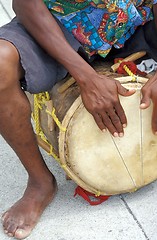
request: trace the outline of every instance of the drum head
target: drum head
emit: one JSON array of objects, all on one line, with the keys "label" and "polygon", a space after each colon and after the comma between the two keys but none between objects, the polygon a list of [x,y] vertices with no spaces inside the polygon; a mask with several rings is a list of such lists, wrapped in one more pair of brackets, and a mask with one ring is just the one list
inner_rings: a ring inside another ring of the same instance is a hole
[{"label": "drum head", "polygon": [[134,191],[143,186],[157,179],[157,137],[152,134],[151,125],[151,118],[152,106],[145,110],[140,110],[139,106],[141,97],[140,94],[141,84],[130,84],[123,85],[127,88],[135,88],[137,89],[135,94],[129,97],[120,97],[121,103],[125,111],[128,121],[128,125],[124,131],[124,137],[120,138],[115,138],[107,131],[104,133],[98,128],[91,114],[87,111],[83,105],[80,97],[75,101],[67,113],[63,121],[63,125],[68,130],[65,132],[60,132],[59,139],[59,151],[61,163],[68,175],[80,186],[86,190],[96,194],[107,195],[112,195],[121,193]]}]

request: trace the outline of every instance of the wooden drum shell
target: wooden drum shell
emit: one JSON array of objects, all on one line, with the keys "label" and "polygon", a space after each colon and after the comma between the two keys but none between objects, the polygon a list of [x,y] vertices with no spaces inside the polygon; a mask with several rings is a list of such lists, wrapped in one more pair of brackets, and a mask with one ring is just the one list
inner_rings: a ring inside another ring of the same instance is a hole
[{"label": "wooden drum shell", "polygon": [[[151,124],[152,106],[145,110],[141,110],[139,107],[141,96],[140,90],[145,81],[141,80],[142,83],[130,83],[128,79],[123,85],[127,88],[136,88],[136,93],[129,97],[124,97],[120,96],[121,103],[126,113],[128,121],[128,125],[125,131],[125,136],[122,138],[113,138],[109,132],[102,133],[97,126],[92,116],[88,113],[83,105],[81,100],[79,88],[76,83],[69,87],[65,92],[59,93],[59,91],[63,85],[63,81],[57,84],[50,93],[52,99],[53,105],[56,110],[56,114],[63,127],[64,127],[68,130],[60,132],[56,124],[51,132],[48,126],[48,117],[44,107],[41,112],[40,120],[43,131],[49,141],[53,146],[60,159],[60,163],[68,175],[80,186],[86,190],[97,195],[112,195],[127,192],[132,192],[157,179],[157,137],[152,133]],[[113,75],[110,71],[109,65],[105,63],[100,63],[95,67],[97,71],[112,77],[117,77],[116,73]],[[32,106],[33,106],[31,98],[29,94],[28,96]]]}]

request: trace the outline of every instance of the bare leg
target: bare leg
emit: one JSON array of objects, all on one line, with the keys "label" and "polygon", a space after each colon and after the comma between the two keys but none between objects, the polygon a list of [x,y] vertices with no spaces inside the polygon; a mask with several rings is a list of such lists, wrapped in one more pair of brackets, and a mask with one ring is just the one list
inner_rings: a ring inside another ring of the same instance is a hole
[{"label": "bare leg", "polygon": [[2,218],[5,233],[18,239],[22,239],[28,236],[36,224],[43,211],[52,200],[55,194],[57,188],[55,179],[46,166],[40,153],[37,144],[30,120],[31,111],[29,103],[23,91],[21,90],[19,81],[23,75],[23,71],[20,65],[18,52],[12,44],[3,40],[0,40],[0,133],[16,153],[27,171],[29,177],[27,187],[22,198],[5,213]]}]

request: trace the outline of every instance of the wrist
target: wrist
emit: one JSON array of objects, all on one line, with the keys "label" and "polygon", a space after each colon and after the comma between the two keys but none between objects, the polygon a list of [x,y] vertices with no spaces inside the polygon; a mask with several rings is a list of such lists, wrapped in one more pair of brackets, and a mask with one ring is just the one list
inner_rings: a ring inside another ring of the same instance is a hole
[{"label": "wrist", "polygon": [[96,72],[87,62],[82,59],[83,61],[82,63],[82,60],[79,64],[79,61],[75,66],[74,62],[70,65],[69,70],[68,68],[70,74],[71,74],[76,81],[80,87],[82,87],[89,84],[89,81],[91,84],[92,79],[96,77],[97,73]]}]

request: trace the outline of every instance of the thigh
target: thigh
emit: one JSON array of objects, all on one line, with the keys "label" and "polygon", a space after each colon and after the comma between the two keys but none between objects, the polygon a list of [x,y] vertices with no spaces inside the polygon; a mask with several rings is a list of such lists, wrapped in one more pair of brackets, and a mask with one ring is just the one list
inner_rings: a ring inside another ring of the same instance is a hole
[{"label": "thigh", "polygon": [[[11,22],[4,26],[0,28],[0,38],[8,41],[14,45],[19,53],[21,66],[24,70],[24,78],[21,80],[22,86],[25,90],[31,93],[37,93],[50,90],[54,85],[58,81],[64,78],[67,74],[67,70],[60,64],[54,59],[47,54],[38,44],[20,23],[19,23],[17,18],[14,18]],[[64,27],[60,26],[65,35],[66,38],[72,47],[77,51],[80,45],[74,38]]]},{"label": "thigh", "polygon": [[13,79],[13,81],[17,81],[19,82],[24,76],[24,71],[20,62],[20,57],[18,52],[15,46],[11,43],[5,40],[1,39],[0,40],[0,76],[3,77],[3,83],[9,79]]}]

